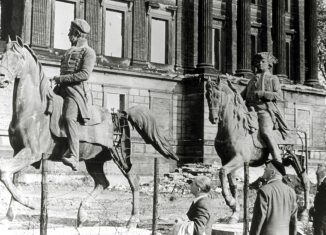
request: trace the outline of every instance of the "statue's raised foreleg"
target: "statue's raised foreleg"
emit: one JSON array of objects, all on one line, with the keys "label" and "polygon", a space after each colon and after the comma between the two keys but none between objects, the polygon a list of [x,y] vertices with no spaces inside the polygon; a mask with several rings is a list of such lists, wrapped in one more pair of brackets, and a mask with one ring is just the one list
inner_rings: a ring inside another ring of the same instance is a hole
[{"label": "statue's raised foreleg", "polygon": [[77,227],[82,226],[83,223],[87,221],[87,213],[85,209],[84,208],[87,203],[88,202],[95,199],[100,194],[107,188],[109,187],[109,182],[106,177],[104,173],[103,167],[104,167],[105,160],[100,159],[102,160],[90,159],[92,160],[86,160],[85,162],[87,171],[91,176],[93,179],[95,184],[94,188],[88,195],[80,204],[77,217]]},{"label": "statue's raised foreleg", "polygon": [[[15,208],[14,210],[16,204],[18,204],[18,203],[12,195],[11,198],[8,209],[6,214],[6,218],[10,221],[13,221],[14,220],[16,215],[15,210]],[[13,175],[13,184],[19,189],[18,181],[19,173],[17,173]]]},{"label": "statue's raised foreleg", "polygon": [[[33,163],[41,159],[41,154],[37,153],[33,154],[29,148],[24,148],[12,159],[6,159],[0,161],[0,179],[8,190],[14,199],[21,204],[34,210],[38,206],[32,198],[25,197],[16,187],[13,182],[13,175],[18,172],[22,170]],[[13,209],[10,206],[8,210],[9,215],[13,213],[9,211]],[[11,206],[14,202],[12,199]]]}]

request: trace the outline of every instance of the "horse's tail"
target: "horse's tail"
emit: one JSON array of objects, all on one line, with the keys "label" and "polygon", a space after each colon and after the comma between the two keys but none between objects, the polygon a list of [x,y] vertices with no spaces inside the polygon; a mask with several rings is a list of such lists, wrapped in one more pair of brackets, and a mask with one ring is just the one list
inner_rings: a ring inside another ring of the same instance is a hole
[{"label": "horse's tail", "polygon": [[149,110],[141,106],[133,106],[126,111],[127,117],[128,115],[128,120],[131,124],[138,132],[147,144],[151,144],[156,150],[166,158],[170,159],[179,160],[179,159],[174,152],[171,145],[166,138],[159,130],[156,122],[153,115],[151,114]]}]

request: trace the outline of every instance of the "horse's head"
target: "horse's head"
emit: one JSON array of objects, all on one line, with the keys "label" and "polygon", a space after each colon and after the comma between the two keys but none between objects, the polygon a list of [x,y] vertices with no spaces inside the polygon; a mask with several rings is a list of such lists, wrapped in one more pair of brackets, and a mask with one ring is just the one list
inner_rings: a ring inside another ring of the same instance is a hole
[{"label": "horse's head", "polygon": [[6,48],[4,52],[1,56],[0,71],[0,88],[8,87],[9,83],[13,82],[15,78],[19,78],[21,75],[25,61],[25,58],[24,45],[22,41],[19,37],[15,37],[17,41],[11,41],[9,36],[8,38],[8,42],[6,46]]},{"label": "horse's head", "polygon": [[219,110],[221,109],[220,105],[222,97],[221,82],[220,78],[218,77],[216,82],[211,80],[210,77],[208,80],[206,84],[206,97],[209,109],[209,119],[212,124],[216,124],[218,122],[219,116]]}]

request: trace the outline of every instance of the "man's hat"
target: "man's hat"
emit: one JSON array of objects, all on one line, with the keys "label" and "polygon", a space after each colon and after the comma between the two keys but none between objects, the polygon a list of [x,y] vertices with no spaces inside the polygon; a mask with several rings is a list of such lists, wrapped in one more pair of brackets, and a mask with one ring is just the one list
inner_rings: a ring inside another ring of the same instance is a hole
[{"label": "man's hat", "polygon": [[90,26],[85,20],[76,18],[75,20],[71,22],[71,27],[72,27],[76,28],[79,32],[87,34],[90,32]]},{"label": "man's hat", "polygon": [[280,162],[274,159],[272,160],[271,160],[267,162],[266,161],[266,165],[271,164],[272,164],[272,165],[282,176],[286,175],[286,171],[284,165]]}]

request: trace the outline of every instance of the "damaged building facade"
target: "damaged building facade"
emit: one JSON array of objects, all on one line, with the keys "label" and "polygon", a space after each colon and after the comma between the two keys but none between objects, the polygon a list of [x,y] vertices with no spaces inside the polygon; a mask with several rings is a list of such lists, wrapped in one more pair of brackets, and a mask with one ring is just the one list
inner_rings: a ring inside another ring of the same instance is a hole
[{"label": "damaged building facade", "polygon": [[[1,40],[0,45],[3,49],[9,34],[13,40],[17,34],[36,52],[48,77],[52,77],[59,74],[60,60],[65,50],[69,47],[68,32],[71,20],[75,18],[83,18],[91,25],[91,31],[88,37],[89,45],[95,50],[97,57],[96,65],[90,81],[92,92],[92,102],[112,110],[123,110],[135,105],[142,105],[152,110],[158,123],[170,140],[182,162],[200,162],[211,163],[219,160],[214,149],[214,139],[217,128],[208,122],[208,109],[205,97],[205,81],[209,76],[213,78],[221,74],[230,74],[243,77],[237,87],[242,90],[246,80],[254,73],[250,58],[259,51],[271,51],[279,60],[273,71],[281,78],[284,101],[279,104],[290,128],[304,130],[308,135],[308,154],[312,162],[326,159],[325,135],[326,105],[326,91],[320,88],[318,80],[316,30],[316,2],[308,0],[123,0],[1,0]],[[136,133],[132,131],[132,146],[133,160],[136,171],[144,173],[152,171],[153,156],[158,156],[152,146],[146,144]],[[0,124],[0,146],[8,146],[8,127],[11,116],[11,106],[12,86],[0,92]],[[294,144],[297,149],[301,148],[300,138],[294,134],[289,142]],[[162,162],[161,167],[163,172],[167,172],[172,164]]]}]

